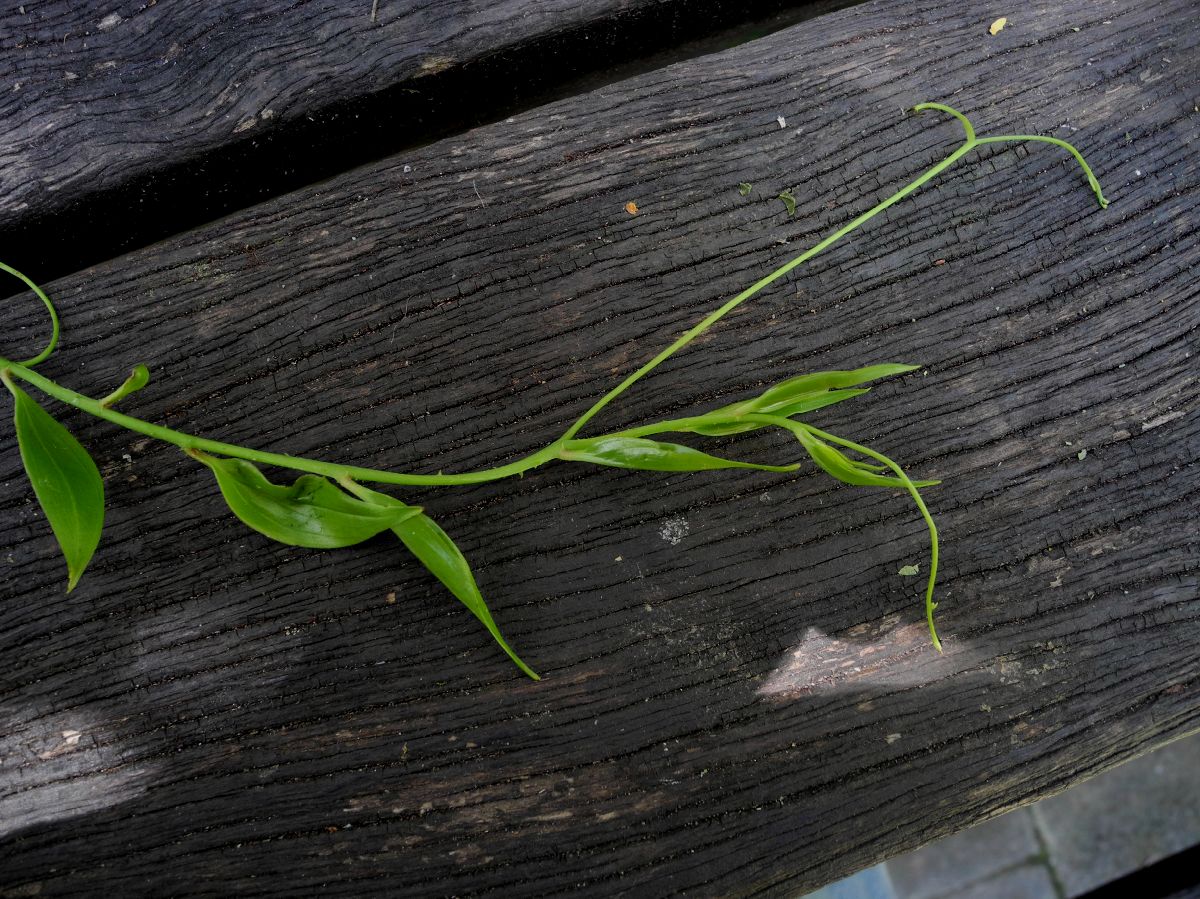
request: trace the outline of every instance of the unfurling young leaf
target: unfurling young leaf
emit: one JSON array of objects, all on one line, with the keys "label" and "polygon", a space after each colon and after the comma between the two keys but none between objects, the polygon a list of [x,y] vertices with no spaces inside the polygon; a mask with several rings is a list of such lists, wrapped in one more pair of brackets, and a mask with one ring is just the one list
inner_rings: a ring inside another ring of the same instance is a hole
[{"label": "unfurling young leaf", "polygon": [[72,435],[24,391],[5,377],[5,383],[15,399],[14,420],[21,458],[35,493],[68,564],[68,593],[75,587],[98,546],[104,520],[104,486],[97,467],[91,457]]},{"label": "unfurling young leaf", "polygon": [[560,458],[567,461],[585,462],[628,469],[680,472],[737,468],[784,472],[795,471],[798,465],[776,466],[742,462],[716,457],[684,445],[661,442],[637,437],[608,436],[567,441],[559,453]]},{"label": "unfurling young leaf", "polygon": [[[497,643],[524,674],[537,681],[541,677],[527,665],[507,643],[493,619],[465,557],[445,531],[427,515],[421,514],[407,519],[392,528],[410,552],[457,598],[464,604],[489,631]],[[403,505],[400,501],[350,480],[343,485],[365,501],[387,508]]]},{"label": "unfurling young leaf", "polygon": [[398,503],[385,507],[352,497],[327,478],[304,474],[289,487],[272,484],[255,465],[240,459],[218,457],[192,450],[187,453],[213,471],[228,506],[244,524],[272,539],[285,544],[311,548],[340,548],[360,543],[419,514],[422,509]]},{"label": "unfurling young leaf", "polygon": [[132,370],[130,374],[121,386],[100,401],[101,407],[110,408],[123,398],[143,388],[148,384],[150,376],[149,369],[143,364],[138,364]]}]

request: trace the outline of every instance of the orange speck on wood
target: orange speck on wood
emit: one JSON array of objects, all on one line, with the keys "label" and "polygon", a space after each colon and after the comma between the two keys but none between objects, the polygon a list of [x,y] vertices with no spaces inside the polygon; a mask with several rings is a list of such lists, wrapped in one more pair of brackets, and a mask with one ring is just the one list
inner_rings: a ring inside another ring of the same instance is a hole
[{"label": "orange speck on wood", "polygon": [[635,202],[630,201],[625,204],[625,209],[628,214],[632,215],[636,215],[638,212],[638,207]]}]

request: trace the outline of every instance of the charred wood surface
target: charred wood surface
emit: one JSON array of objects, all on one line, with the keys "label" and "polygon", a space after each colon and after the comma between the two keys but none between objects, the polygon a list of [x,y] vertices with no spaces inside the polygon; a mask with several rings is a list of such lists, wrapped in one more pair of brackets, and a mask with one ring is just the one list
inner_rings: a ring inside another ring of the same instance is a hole
[{"label": "charred wood surface", "polygon": [[[0,445],[0,895],[230,895],[791,895],[1060,789],[1200,725],[1199,400],[1198,34],[1190,1],[1035,3],[993,37],[986,2],[872,3],[415,150],[53,283],[66,337],[43,372],[92,395],[107,393],[139,361],[155,378],[126,411],[188,431],[278,451],[428,473],[500,463],[549,442],[598,395],[709,309],[926,169],[961,141],[955,122],[903,114],[917,101],[946,100],[986,131],[1066,136],[1089,157],[1113,203],[1100,212],[1074,163],[1048,146],[987,147],[749,304],[598,418],[607,429],[731,401],[798,372],[886,361],[921,362],[923,369],[811,418],[818,425],[873,445],[941,486],[926,492],[944,539],[939,612],[946,654],[932,651],[921,620],[919,579],[896,576],[903,564],[927,564],[924,526],[905,496],[838,486],[807,468],[794,476],[731,471],[677,476],[553,465],[509,483],[409,492],[460,541],[508,638],[546,679],[525,681],[466,612],[387,540],[325,554],[272,545],[231,518],[207,472],[172,449],[54,406],[102,465],[109,497],[107,534],[82,585],[64,596],[65,568],[23,475],[11,431]],[[35,350],[46,325],[31,298],[6,310],[6,356]],[[796,459],[797,447],[770,435],[715,442],[716,450],[763,462]],[[775,197],[786,188],[798,199],[794,218]]]}]

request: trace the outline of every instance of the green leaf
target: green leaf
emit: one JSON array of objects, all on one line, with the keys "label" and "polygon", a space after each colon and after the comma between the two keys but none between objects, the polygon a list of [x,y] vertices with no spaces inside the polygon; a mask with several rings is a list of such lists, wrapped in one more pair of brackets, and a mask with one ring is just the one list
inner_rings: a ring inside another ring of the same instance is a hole
[{"label": "green leaf", "polygon": [[688,429],[706,436],[721,436],[758,429],[769,425],[737,421],[745,413],[769,414],[787,417],[805,413],[861,395],[870,389],[857,386],[871,381],[915,370],[918,366],[899,364],[881,364],[853,370],[836,370],[812,373],[791,378],[770,387],[756,398],[727,405],[702,416],[699,425]]},{"label": "green leaf", "polygon": [[687,446],[634,437],[608,436],[567,441],[560,452],[560,458],[569,461],[584,462],[628,469],[663,471],[693,471],[738,468],[783,472],[794,471],[798,465],[775,466],[741,462],[713,456]]},{"label": "green leaf", "polygon": [[919,565],[912,564],[914,565],[906,565],[901,567],[898,571],[898,575],[903,576],[915,576],[919,574]]},{"label": "green leaf", "polygon": [[731,405],[703,416],[704,423],[689,429],[695,433],[707,436],[722,436],[754,430],[770,426],[759,423],[740,421],[737,416],[746,412],[762,412],[787,417],[812,411],[870,392],[867,388],[832,390],[799,397],[791,404],[765,410],[760,410],[753,407],[753,401]]},{"label": "green leaf", "polygon": [[791,378],[769,388],[753,402],[756,407],[751,411],[776,415],[776,410],[805,397],[821,394],[826,391],[837,389],[854,388],[871,381],[916,370],[918,366],[899,364],[880,364],[852,370],[836,370],[813,373]]},{"label": "green leaf", "polygon": [[[468,563],[461,551],[445,531],[427,515],[421,514],[407,519],[392,529],[408,549],[431,573],[483,623],[498,644],[523,673],[535,680],[541,679],[515,652],[504,639],[487,606]],[[388,508],[403,504],[388,495],[374,491],[354,482],[348,482],[347,487],[364,500]]]},{"label": "green leaf", "polygon": [[301,476],[289,487],[272,484],[255,465],[242,459],[217,457],[196,451],[187,453],[212,470],[229,508],[246,525],[272,539],[285,544],[310,548],[337,548],[355,545],[420,514],[420,508],[398,503],[385,507],[353,497],[326,478],[308,474]]},{"label": "green leaf", "polygon": [[[798,427],[794,433],[816,464],[835,479],[856,486],[877,486],[902,489],[907,489],[906,484],[897,477],[880,475],[868,470],[867,467],[851,460],[838,450]],[[933,486],[941,482],[936,480],[912,481],[913,486],[919,487]]]},{"label": "green leaf", "polygon": [[752,185],[746,182],[738,183],[738,190],[740,195],[744,197],[748,195],[752,190]]},{"label": "green leaf", "polygon": [[399,525],[394,530],[408,549],[457,598],[467,607],[488,630],[499,645],[524,674],[535,680],[541,679],[515,652],[506,642],[487,607],[467,560],[453,541],[439,525],[426,515],[422,514]]},{"label": "green leaf", "polygon": [[779,194],[777,198],[781,200],[785,205],[789,217],[794,215],[796,208],[796,201],[793,195],[788,189]]},{"label": "green leaf", "polygon": [[97,466],[87,452],[70,433],[25,392],[5,377],[5,382],[15,399],[14,420],[21,458],[35,493],[67,562],[69,578],[67,593],[75,587],[98,546],[104,520],[104,487]]}]

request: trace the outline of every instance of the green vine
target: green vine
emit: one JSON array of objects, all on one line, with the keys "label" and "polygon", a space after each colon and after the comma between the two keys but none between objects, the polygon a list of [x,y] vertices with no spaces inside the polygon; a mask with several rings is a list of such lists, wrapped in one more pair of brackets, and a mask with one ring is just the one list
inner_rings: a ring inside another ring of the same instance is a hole
[{"label": "green vine", "polygon": [[[802,375],[773,386],[756,397],[691,417],[665,421],[586,438],[576,436],[609,404],[747,300],[912,193],[982,144],[1041,141],[1065,149],[1078,161],[1101,207],[1109,205],[1091,169],[1075,147],[1058,139],[1035,135],[977,136],[968,118],[944,104],[922,103],[914,111],[936,110],[954,116],[965,129],[964,143],[908,184],[719,306],[597,400],[563,434],[538,451],[505,465],[462,473],[421,475],[325,462],[206,439],[130,416],[111,407],[147,385],[150,372],[140,364],[120,387],[98,401],[59,384],[33,370],[53,353],[60,335],[59,317],[51,300],[30,278],[1,262],[0,269],[22,280],[43,302],[51,318],[52,336],[40,354],[20,364],[0,357],[0,379],[14,396],[17,442],[30,481],[68,563],[68,591],[75,586],[98,545],[104,517],[103,483],[94,462],[76,440],[17,384],[18,380],[65,404],[139,434],[174,445],[211,470],[230,509],[241,521],[272,539],[289,545],[325,548],[352,546],[389,529],[489,630],[497,642],[528,677],[538,678],[504,640],[485,603],[469,565],[452,540],[423,510],[363,486],[362,482],[407,486],[449,486],[481,483],[518,475],[555,460],[644,470],[693,471],[729,468],[794,471],[799,465],[765,465],[714,456],[685,445],[649,439],[668,432],[716,437],[775,427],[791,434],[820,469],[846,484],[904,489],[913,498],[930,532],[931,560],[925,595],[925,611],[933,646],[941,650],[934,619],[938,553],[938,531],[918,489],[938,481],[912,481],[896,462],[879,452],[812,426],[795,417],[864,394],[872,381],[913,370],[915,366],[891,364]],[[304,473],[289,487],[271,483],[256,466],[262,464]]]}]

